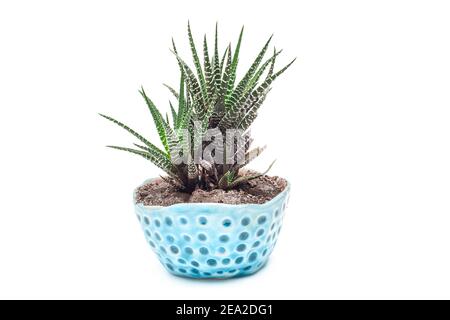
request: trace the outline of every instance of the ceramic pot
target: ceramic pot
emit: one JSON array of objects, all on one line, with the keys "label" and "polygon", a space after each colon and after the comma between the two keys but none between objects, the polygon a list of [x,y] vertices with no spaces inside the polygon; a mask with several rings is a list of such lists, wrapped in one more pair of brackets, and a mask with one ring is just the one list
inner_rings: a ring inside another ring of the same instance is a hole
[{"label": "ceramic pot", "polygon": [[[135,204],[135,212],[142,227],[147,241],[158,257],[163,266],[171,273],[178,276],[193,278],[229,278],[253,274],[262,268],[266,263],[275,245],[282,226],[283,217],[288,200],[291,185],[287,184],[286,188],[273,199],[263,204],[249,204],[235,205],[215,203],[182,203],[164,207],[160,206],[146,206],[142,204]],[[153,179],[143,182],[147,184]]]}]

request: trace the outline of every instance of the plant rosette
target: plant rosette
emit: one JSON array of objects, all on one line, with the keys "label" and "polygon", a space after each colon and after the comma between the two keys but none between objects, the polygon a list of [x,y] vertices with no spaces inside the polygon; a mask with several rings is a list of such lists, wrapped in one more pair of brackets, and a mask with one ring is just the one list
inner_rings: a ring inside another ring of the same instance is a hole
[{"label": "plant rosette", "polygon": [[[136,190],[134,194],[135,212],[143,230],[147,241],[164,267],[171,273],[178,276],[193,278],[207,278],[224,279],[250,275],[255,273],[265,266],[274,248],[281,230],[285,209],[288,202],[290,187],[288,183],[284,190],[271,200],[263,204],[245,204],[237,205],[217,203],[181,203],[168,206],[148,206],[135,202]],[[152,181],[148,179],[143,185]]]}]

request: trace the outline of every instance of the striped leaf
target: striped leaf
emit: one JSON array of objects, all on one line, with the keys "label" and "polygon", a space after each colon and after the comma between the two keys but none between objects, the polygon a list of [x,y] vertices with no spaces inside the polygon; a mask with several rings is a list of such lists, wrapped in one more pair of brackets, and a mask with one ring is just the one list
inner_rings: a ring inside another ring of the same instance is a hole
[{"label": "striped leaf", "polygon": [[222,71],[221,66],[219,59],[218,38],[218,26],[216,22],[215,35],[214,53],[213,62],[213,78],[215,86],[215,92],[219,92],[220,87],[221,75]]},{"label": "striped leaf", "polygon": [[177,100],[179,99],[179,95],[177,91],[170,86],[164,83],[163,84],[164,86],[169,89],[169,90]]},{"label": "striped leaf", "polygon": [[204,59],[204,66],[206,83],[208,95],[209,99],[210,98],[214,95],[215,91],[214,78],[213,68],[212,68],[209,56],[206,35],[204,37],[203,47]]},{"label": "striped leaf", "polygon": [[[276,52],[274,52],[273,56],[264,62],[249,82],[246,87],[243,96],[252,91],[257,85],[259,80],[266,69],[269,65],[274,65],[276,58],[282,51],[281,49],[280,51]],[[267,80],[273,73],[273,69],[270,76],[268,75],[265,80]]]},{"label": "striped leaf", "polygon": [[272,167],[275,162],[275,159],[270,165],[263,173],[247,176],[243,176],[236,179],[230,183],[229,183],[225,189],[231,189],[238,186],[239,185],[249,181],[253,180],[262,176],[268,173]]},{"label": "striped leaf", "polygon": [[237,68],[240,49],[244,28],[245,27],[242,27],[237,44],[235,50],[231,64],[227,81],[227,85],[226,92],[225,102],[228,100],[231,94],[234,87],[234,83],[236,78],[236,72]]},{"label": "striped leaf", "polygon": [[257,88],[253,91],[251,95],[255,97],[263,93],[272,83],[272,82],[282,74],[295,62],[296,58],[280,70],[271,76],[266,80]]},{"label": "striped leaf", "polygon": [[200,83],[201,90],[203,97],[203,98],[206,102],[208,99],[206,83],[199,58],[197,52],[193,38],[190,26],[190,24],[188,21],[188,36],[191,50],[195,66]]},{"label": "striped leaf", "polygon": [[154,104],[146,94],[143,88],[141,88],[141,94],[144,98],[152,116],[158,133],[162,142],[166,149],[166,152],[170,155],[174,153],[172,152],[178,148],[178,138],[170,127],[165,121],[161,114]]},{"label": "striped leaf", "polygon": [[203,106],[204,104],[204,100],[202,94],[201,86],[199,84],[195,75],[189,67],[184,61],[185,60],[181,59],[176,52],[173,52],[176,56],[181,66],[182,66],[186,84],[187,85],[189,90],[187,91],[190,93],[194,103],[198,106]]},{"label": "striped leaf", "polygon": [[170,151],[166,132],[164,128],[164,122],[163,118],[161,114],[154,104],[148,97],[145,93],[144,89],[142,87],[140,91],[140,93],[143,97],[149,109],[153,119],[156,128],[161,141],[167,153],[170,153]]},{"label": "striped leaf", "polygon": [[151,150],[152,150],[152,153],[157,154],[161,156],[168,157],[168,155],[161,150],[146,139],[141,135],[126,125],[108,116],[101,114],[99,115],[110,121],[116,124],[130,133],[143,143]]},{"label": "striped leaf", "polygon": [[227,89],[228,83],[230,77],[232,61],[232,54],[231,45],[228,46],[226,62],[224,72],[222,76],[221,86],[220,91],[220,96],[224,98],[220,99],[223,100],[227,93]]},{"label": "striped leaf", "polygon": [[248,106],[245,106],[245,112],[240,118],[238,123],[237,124],[237,128],[244,130],[248,129],[249,125],[250,126],[257,116],[257,112],[259,108],[265,100],[266,96],[270,90],[269,88],[268,90],[256,98],[250,96],[250,100],[248,102]]},{"label": "striped leaf", "polygon": [[266,80],[273,75],[274,68],[277,54],[276,52],[277,52],[275,47],[274,46],[274,50],[272,59],[268,73],[266,77]]},{"label": "striped leaf", "polygon": [[261,62],[272,38],[272,35],[265,44],[257,56],[253,63],[236,88],[229,99],[225,101],[225,105],[231,109],[235,108],[237,103],[242,96],[247,85],[253,76]]},{"label": "striped leaf", "polygon": [[121,147],[117,146],[107,146],[107,147],[119,150],[126,151],[140,156],[150,161],[168,174],[172,176],[176,175],[175,174],[175,169],[172,164],[167,158],[163,157],[156,156],[148,152],[143,151],[130,148]]},{"label": "striped leaf", "polygon": [[172,116],[172,121],[175,129],[176,127],[177,129],[178,116],[176,111],[173,106],[171,102],[169,101],[170,108]]},{"label": "striped leaf", "polygon": [[175,128],[179,128],[180,123],[181,119],[185,117],[186,109],[185,90],[185,79],[184,72],[181,73],[181,74],[179,90],[180,94],[179,93],[178,104],[178,115],[176,123]]}]

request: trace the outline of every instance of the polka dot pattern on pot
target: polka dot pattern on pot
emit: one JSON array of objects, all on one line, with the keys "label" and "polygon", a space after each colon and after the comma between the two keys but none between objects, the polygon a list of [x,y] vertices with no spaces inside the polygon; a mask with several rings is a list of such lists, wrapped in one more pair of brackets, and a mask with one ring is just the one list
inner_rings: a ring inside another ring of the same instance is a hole
[{"label": "polka dot pattern on pot", "polygon": [[195,278],[227,278],[252,274],[262,268],[266,263],[277,241],[282,225],[289,189],[289,185],[283,192],[269,202],[261,205],[234,205],[198,203],[192,204],[179,204],[167,207],[152,207],[139,204],[135,205],[135,211],[147,241],[152,249],[157,255],[162,264],[169,272],[179,276]]}]

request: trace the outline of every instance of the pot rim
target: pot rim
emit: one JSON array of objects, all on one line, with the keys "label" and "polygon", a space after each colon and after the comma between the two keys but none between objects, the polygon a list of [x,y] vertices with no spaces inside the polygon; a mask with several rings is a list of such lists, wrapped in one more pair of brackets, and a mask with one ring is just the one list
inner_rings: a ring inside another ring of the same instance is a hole
[{"label": "pot rim", "polygon": [[135,205],[141,207],[154,210],[158,209],[177,208],[187,206],[192,208],[211,207],[234,208],[240,208],[244,207],[249,208],[259,208],[263,209],[271,206],[275,202],[284,197],[288,195],[291,187],[289,181],[283,178],[287,183],[283,191],[270,200],[262,204],[236,204],[214,203],[207,202],[199,203],[191,203],[187,202],[179,203],[168,206],[155,206],[145,205],[141,203],[136,203],[136,197],[137,189],[150,182],[158,178],[157,177],[147,179],[137,187],[135,189],[133,193],[133,201]]}]

